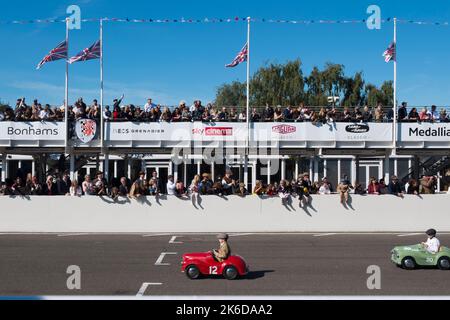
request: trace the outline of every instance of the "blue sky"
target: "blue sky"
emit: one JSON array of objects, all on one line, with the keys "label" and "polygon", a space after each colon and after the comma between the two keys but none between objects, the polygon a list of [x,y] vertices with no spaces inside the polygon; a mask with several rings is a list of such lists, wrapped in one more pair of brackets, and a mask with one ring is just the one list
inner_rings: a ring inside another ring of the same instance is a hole
[{"label": "blue sky", "polygon": [[[112,99],[124,93],[126,97],[125,103],[144,104],[147,97],[152,97],[156,103],[175,105],[182,99],[191,103],[195,98],[207,102],[214,99],[216,89],[221,83],[246,79],[246,69],[244,65],[225,70],[224,65],[230,62],[246,41],[246,23],[196,24],[129,24],[107,22],[104,33],[105,67],[105,104],[110,104]],[[138,1],[85,0],[81,1],[3,1],[0,5],[0,21],[64,17],[68,5],[76,4],[81,7],[82,18],[114,17],[125,18],[220,18],[252,16],[256,18],[309,20],[330,19],[367,19],[366,9],[371,4],[380,5],[382,18],[395,17],[405,19],[450,21],[450,3],[444,0],[430,1],[367,1],[363,0],[343,1],[293,1],[282,0],[266,2],[249,0],[241,2],[229,1]],[[302,60],[304,73],[308,74],[314,66],[322,66],[327,62],[343,63],[347,74],[362,70],[367,81],[378,85],[393,78],[392,64],[386,64],[381,55],[393,37],[392,23],[383,24],[381,30],[370,30],[363,24],[336,25],[322,24],[298,25],[254,23],[252,27],[252,73],[267,61],[282,62],[297,58]],[[44,103],[61,104],[64,97],[64,65],[62,61],[47,64],[39,72],[34,69],[42,57],[65,37],[65,27],[63,23],[56,24],[0,25],[0,36],[3,45],[0,62],[0,97],[2,101],[13,103],[17,97],[38,98]],[[398,99],[412,105],[450,105],[450,26],[426,26],[399,24],[398,29]],[[73,64],[70,69],[70,103],[82,95],[87,102],[99,97],[99,61]],[[98,39],[98,23],[83,23],[81,30],[71,31],[70,54],[75,54]]]}]

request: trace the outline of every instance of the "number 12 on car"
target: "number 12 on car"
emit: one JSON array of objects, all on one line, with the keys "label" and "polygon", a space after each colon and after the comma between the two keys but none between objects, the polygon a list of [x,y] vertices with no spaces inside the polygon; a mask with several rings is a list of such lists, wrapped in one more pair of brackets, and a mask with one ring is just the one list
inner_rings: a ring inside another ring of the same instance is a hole
[{"label": "number 12 on car", "polygon": [[209,274],[212,275],[216,275],[218,274],[217,270],[218,272],[218,268],[215,266],[210,266],[209,269]]}]

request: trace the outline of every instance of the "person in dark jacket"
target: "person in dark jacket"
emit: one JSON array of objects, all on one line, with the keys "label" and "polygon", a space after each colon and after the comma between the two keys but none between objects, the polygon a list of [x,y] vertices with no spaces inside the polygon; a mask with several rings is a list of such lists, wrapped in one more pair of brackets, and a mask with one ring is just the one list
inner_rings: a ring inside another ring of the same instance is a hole
[{"label": "person in dark jacket", "polygon": [[394,175],[391,180],[391,181],[388,186],[388,190],[390,194],[402,197],[404,196],[404,192],[402,187],[397,176]]},{"label": "person in dark jacket", "polygon": [[52,176],[48,176],[45,184],[43,185],[42,190],[42,195],[49,196],[53,196],[58,195],[58,189],[56,185],[53,181],[53,177]]},{"label": "person in dark jacket", "polygon": [[71,181],[69,177],[69,173],[67,171],[65,172],[64,172],[61,178],[57,180],[56,184],[57,186],[58,194],[64,196],[69,194],[70,193]]}]

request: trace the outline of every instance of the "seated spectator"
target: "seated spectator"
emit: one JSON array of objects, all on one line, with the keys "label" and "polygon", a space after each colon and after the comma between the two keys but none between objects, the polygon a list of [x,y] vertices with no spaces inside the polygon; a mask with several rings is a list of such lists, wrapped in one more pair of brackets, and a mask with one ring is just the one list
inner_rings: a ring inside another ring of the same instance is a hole
[{"label": "seated spectator", "polygon": [[124,177],[123,176],[120,180],[120,184],[118,192],[120,197],[127,197],[129,195],[130,191],[129,191],[127,179]]},{"label": "seated spectator", "polygon": [[318,194],[323,195],[330,195],[331,193],[330,186],[329,184],[322,181],[321,185],[319,189]]},{"label": "seated spectator", "polygon": [[222,180],[222,186],[224,194],[228,195],[232,194],[232,188],[235,183],[235,180],[232,179],[233,173],[230,171],[228,169],[225,175]]},{"label": "seated spectator", "polygon": [[352,115],[348,107],[344,107],[344,109],[342,117],[342,121],[345,122],[351,122],[352,120]]},{"label": "seated spectator", "polygon": [[107,194],[106,188],[107,186],[107,182],[103,175],[103,172],[99,171],[97,174],[96,179],[95,178],[92,184],[93,184],[93,190],[94,194],[99,196],[103,196]]},{"label": "seated spectator", "polygon": [[420,121],[425,122],[427,122],[431,120],[431,115],[429,111],[428,111],[426,107],[425,108],[424,107],[420,113],[419,112],[419,117]]},{"label": "seated spectator", "polygon": [[214,121],[211,119],[213,119],[211,115],[209,110],[206,109],[203,114],[202,117],[202,122],[210,122]]},{"label": "seated spectator", "polygon": [[340,201],[342,205],[348,204],[349,198],[349,193],[352,188],[353,190],[353,187],[350,182],[347,176],[345,174],[344,177],[340,182],[337,188],[337,191],[340,196]]},{"label": "seated spectator", "polygon": [[383,106],[380,104],[378,104],[375,110],[375,118],[374,116],[375,122],[383,122],[384,120],[384,113]]},{"label": "seated spectator", "polygon": [[247,117],[246,112],[247,111],[243,110],[239,113],[238,121],[241,122],[245,122],[247,121]]},{"label": "seated spectator", "polygon": [[[158,180],[154,178],[153,178],[149,180],[148,185],[148,192],[147,194],[151,196],[158,196],[160,192],[160,190],[158,186]],[[144,188],[147,184],[145,181]]]},{"label": "seated spectator", "polygon": [[199,183],[198,189],[199,187],[199,193],[202,195],[212,194],[213,193],[212,191],[213,183],[210,177],[210,175],[205,173],[205,174],[202,175],[202,179]]},{"label": "seated spectator", "polygon": [[193,194],[197,194],[199,193],[199,189],[200,177],[199,175],[195,175],[193,180],[192,180],[191,184],[189,188],[191,193]]},{"label": "seated spectator", "polygon": [[304,173],[300,175],[296,185],[297,185],[296,188],[297,194],[299,198],[300,204],[301,205],[305,206],[311,203],[312,199],[310,195],[312,194],[312,187],[313,187],[312,183],[310,179],[309,173]]},{"label": "seated spectator", "polygon": [[83,191],[81,187],[79,186],[77,181],[73,181],[70,186],[69,191],[70,196],[82,197]]},{"label": "seated spectator", "polygon": [[362,122],[363,120],[363,111],[362,113],[359,107],[355,107],[355,109],[353,117],[352,121],[353,120],[355,122]]},{"label": "seated spectator", "polygon": [[218,122],[227,122],[229,119],[229,115],[226,107],[223,107],[221,111],[219,113],[217,119]]},{"label": "seated spectator", "polygon": [[366,190],[365,189],[362,185],[362,184],[357,181],[356,181],[354,185],[354,193],[358,195],[364,195],[366,194]]},{"label": "seated spectator", "polygon": [[175,195],[179,197],[186,197],[187,195],[187,189],[182,181],[178,180],[175,187]]},{"label": "seated spectator", "polygon": [[435,191],[437,187],[437,180],[435,177],[431,176],[423,176],[421,180],[420,181],[420,186],[421,194],[435,194]]},{"label": "seated spectator", "polygon": [[277,192],[282,201],[282,204],[285,205],[289,199],[290,198],[290,194],[288,189],[286,180],[281,180]]},{"label": "seated spectator", "polygon": [[364,108],[362,115],[362,122],[368,123],[366,122],[372,122],[373,118],[373,117],[372,113],[367,105]]},{"label": "seated spectator", "polygon": [[379,188],[379,194],[382,195],[388,194],[388,188],[386,184],[385,185],[385,181],[384,179],[380,179],[378,186]]},{"label": "seated spectator", "polygon": [[277,106],[277,107],[274,112],[274,122],[279,122],[283,121],[283,114],[281,108],[281,106]]},{"label": "seated spectator", "polygon": [[213,185],[212,186],[210,190],[210,194],[213,194],[221,196],[224,194],[228,195],[232,194],[233,190],[233,186],[234,182],[232,184],[230,188],[225,193],[224,190],[222,183],[223,179],[219,176],[215,182],[211,184]]},{"label": "seated spectator", "polygon": [[103,117],[105,121],[109,121],[113,120],[113,116],[111,110],[110,112],[110,108],[108,105],[104,107]]},{"label": "seated spectator", "polygon": [[276,186],[273,184],[269,184],[267,187],[266,192],[267,196],[271,196],[270,197],[277,195],[277,186]]},{"label": "seated spectator", "polygon": [[293,109],[291,105],[288,105],[288,107],[284,109],[282,115],[282,119],[287,122],[291,122],[293,119]]},{"label": "seated spectator", "polygon": [[255,186],[253,190],[253,194],[255,195],[262,196],[264,193],[264,189],[262,184],[260,180],[257,180],[255,184]]},{"label": "seated spectator", "polygon": [[36,176],[31,177],[31,181],[27,182],[26,187],[27,191],[25,192],[29,195],[36,196],[38,196],[42,194],[42,186],[39,182]]},{"label": "seated spectator", "polygon": [[160,121],[163,122],[170,122],[171,120],[171,113],[168,107],[165,107],[163,112],[162,113],[160,117]]},{"label": "seated spectator", "polygon": [[432,105],[430,113],[430,120],[433,122],[438,122],[440,117],[440,115],[438,111],[437,110],[437,106],[433,105]]},{"label": "seated spectator", "polygon": [[93,183],[92,183],[90,175],[85,175],[85,178],[82,184],[82,186],[83,194],[87,196],[94,195],[95,195],[95,192],[93,187]]},{"label": "seated spectator", "polygon": [[248,192],[246,188],[244,183],[240,183],[239,182],[238,187],[235,193],[235,194],[239,196],[244,197],[248,194]]},{"label": "seated spectator", "polygon": [[396,175],[392,176],[391,181],[388,186],[388,190],[391,195],[395,195],[401,197],[405,196],[404,195],[404,192],[402,187]]},{"label": "seated spectator", "polygon": [[407,119],[408,114],[407,111],[407,104],[406,102],[402,102],[402,104],[400,108],[398,110],[398,120],[399,122],[403,122],[406,118]]},{"label": "seated spectator", "polygon": [[172,120],[170,121],[175,122],[181,122],[182,119],[180,109],[178,108],[176,108],[172,114]]},{"label": "seated spectator", "polygon": [[258,113],[256,108],[253,108],[252,112],[250,116],[250,121],[253,122],[260,122],[261,118],[260,114]]},{"label": "seated spectator", "polygon": [[50,105],[46,104],[44,109],[40,111],[39,115],[39,119],[42,121],[44,121],[49,120],[52,114],[51,110],[50,109]]},{"label": "seated spectator", "polygon": [[420,121],[420,118],[419,113],[418,113],[416,108],[412,108],[409,114],[408,115],[408,120],[412,122]]},{"label": "seated spectator", "polygon": [[61,195],[68,195],[70,191],[71,184],[72,184],[70,179],[69,176],[69,172],[65,171],[62,176],[58,179],[57,180],[56,185],[57,183],[58,194]]},{"label": "seated spectator", "polygon": [[371,177],[368,186],[368,194],[371,195],[379,195],[380,193],[380,187],[378,181],[373,177]]},{"label": "seated spectator", "polygon": [[169,175],[168,178],[167,187],[166,185],[167,190],[167,194],[172,196],[175,195],[176,195],[176,183],[174,181],[174,177],[171,175]]},{"label": "seated spectator", "polygon": [[17,177],[13,185],[12,184],[12,189],[14,193],[14,195],[23,196],[27,195],[26,194],[26,191],[25,186],[23,183],[21,178],[19,177]]},{"label": "seated spectator", "polygon": [[415,179],[410,179],[408,183],[408,186],[406,190],[408,195],[418,195],[420,194],[420,190],[419,185]]},{"label": "seated spectator", "polygon": [[228,117],[228,121],[231,122],[237,122],[238,120],[238,114],[236,108],[232,107]]},{"label": "seated spectator", "polygon": [[445,123],[450,121],[449,120],[449,119],[447,115],[447,111],[445,109],[441,109],[439,117],[439,122]]},{"label": "seated spectator", "polygon": [[56,184],[54,182],[53,176],[48,176],[45,183],[42,188],[42,194],[46,196],[54,196],[58,195],[58,192]]},{"label": "seated spectator", "polygon": [[274,120],[274,115],[275,111],[274,110],[271,106],[267,104],[265,109],[263,113],[263,121],[266,122],[273,122]]}]

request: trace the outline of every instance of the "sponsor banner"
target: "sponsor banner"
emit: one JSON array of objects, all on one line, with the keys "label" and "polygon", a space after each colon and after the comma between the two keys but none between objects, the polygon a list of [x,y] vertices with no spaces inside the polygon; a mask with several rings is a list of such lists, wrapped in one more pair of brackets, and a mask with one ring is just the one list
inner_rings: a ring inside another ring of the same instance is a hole
[{"label": "sponsor banner", "polygon": [[180,141],[191,140],[190,134],[191,130],[191,123],[179,123],[175,124],[171,123],[146,123],[124,122],[110,122],[106,124],[106,139],[112,141]]},{"label": "sponsor banner", "polygon": [[383,142],[388,141],[392,141],[392,125],[387,123],[371,123],[367,124],[353,123],[336,123],[316,125],[306,122],[302,123],[254,123],[253,139],[260,141],[268,140],[277,141],[367,141],[378,141]]},{"label": "sponsor banner", "polygon": [[245,140],[247,130],[246,123],[218,123],[214,124],[194,123],[187,123],[183,122],[177,123],[143,123],[121,122],[111,122],[106,124],[107,129],[106,138],[111,141],[201,141],[226,141]]},{"label": "sponsor banner", "polygon": [[97,125],[95,121],[90,119],[81,119],[76,122],[75,129],[77,136],[82,143],[87,143],[91,142],[94,138],[96,134],[97,130]]},{"label": "sponsor banner", "polygon": [[434,142],[432,141],[440,142],[444,141],[449,143],[450,139],[450,123],[402,123],[399,125],[400,129],[399,132],[400,140],[407,142],[421,141]]},{"label": "sponsor banner", "polygon": [[36,141],[41,140],[53,141],[64,140],[65,131],[65,123],[61,122],[0,122],[0,140],[11,140],[15,141],[26,140]]}]

